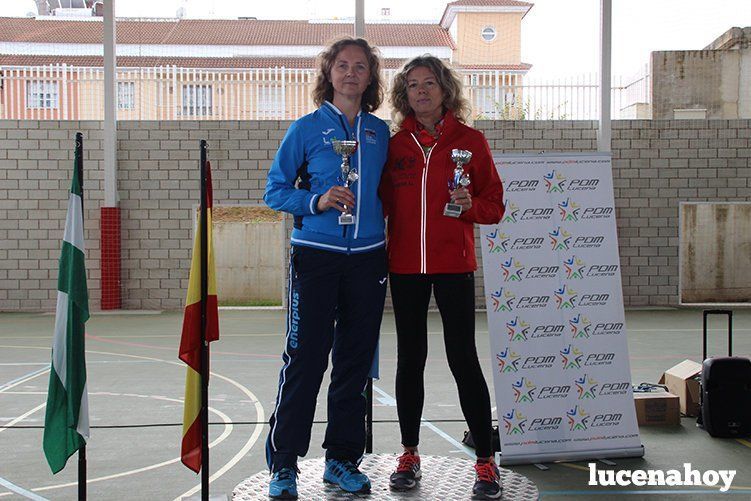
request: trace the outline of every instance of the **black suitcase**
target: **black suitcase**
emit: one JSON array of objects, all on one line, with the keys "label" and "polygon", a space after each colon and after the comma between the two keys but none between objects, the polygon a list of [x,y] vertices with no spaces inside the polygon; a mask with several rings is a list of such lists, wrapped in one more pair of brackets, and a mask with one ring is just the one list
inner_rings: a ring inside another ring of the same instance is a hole
[{"label": "black suitcase", "polygon": [[[713,437],[724,438],[744,437],[751,435],[751,361],[746,357],[732,357],[732,312],[724,310],[704,311],[703,345],[704,349],[704,358],[701,377],[702,396],[701,403],[701,423],[706,431]],[[728,357],[707,358],[707,314],[720,313],[728,315]]]}]

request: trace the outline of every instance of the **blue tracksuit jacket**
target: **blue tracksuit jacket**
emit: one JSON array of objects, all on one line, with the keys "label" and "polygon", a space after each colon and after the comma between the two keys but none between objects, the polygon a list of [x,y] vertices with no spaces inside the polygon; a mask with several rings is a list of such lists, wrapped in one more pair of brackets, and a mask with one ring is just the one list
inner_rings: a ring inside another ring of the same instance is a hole
[{"label": "blue tracksuit jacket", "polygon": [[[386,123],[371,114],[361,111],[356,117],[354,127],[350,127],[345,115],[328,101],[317,110],[295,121],[287,131],[269,171],[264,199],[269,208],[290,213],[296,217],[291,239],[291,244],[344,253],[356,253],[370,251],[384,246],[384,220],[381,202],[378,196],[378,188],[387,153],[390,134]],[[350,160],[350,165],[357,169],[360,177],[350,188],[355,195],[356,205],[354,212],[356,219],[354,225],[344,227],[338,224],[339,211],[332,209],[319,213],[315,207],[320,196],[333,186],[341,183],[341,156],[333,152],[331,139],[358,141],[358,148]]]}]

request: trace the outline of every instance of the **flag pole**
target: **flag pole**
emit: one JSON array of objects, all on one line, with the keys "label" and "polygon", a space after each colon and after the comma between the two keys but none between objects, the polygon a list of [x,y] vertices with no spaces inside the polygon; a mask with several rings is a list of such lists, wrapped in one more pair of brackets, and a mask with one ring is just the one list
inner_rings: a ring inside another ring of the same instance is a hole
[{"label": "flag pole", "polygon": [[[83,136],[81,132],[77,132],[75,142],[75,159],[76,163],[75,168],[76,169],[81,190],[81,213],[82,223],[85,219],[83,210],[84,208],[84,200],[83,155]],[[84,445],[78,450],[78,501],[85,501],[87,497],[87,471],[86,446],[84,441]],[[85,336],[85,332],[82,334]]]},{"label": "flag pole", "polygon": [[207,320],[208,274],[208,223],[207,214],[208,210],[207,175],[207,144],[206,140],[200,140],[200,189],[201,193],[200,224],[200,272],[201,276],[200,285],[200,325],[201,343],[200,347],[201,369],[201,434],[202,438],[201,449],[201,493],[202,501],[209,501],[209,444],[208,421],[208,380],[209,376],[208,353],[208,343],[206,338]]}]

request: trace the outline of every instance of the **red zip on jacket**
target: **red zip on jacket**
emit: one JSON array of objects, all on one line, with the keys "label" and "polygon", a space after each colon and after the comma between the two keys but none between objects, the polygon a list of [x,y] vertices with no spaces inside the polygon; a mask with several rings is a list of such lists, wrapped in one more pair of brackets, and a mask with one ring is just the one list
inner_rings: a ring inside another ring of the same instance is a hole
[{"label": "red zip on jacket", "polygon": [[[446,112],[443,129],[434,147],[426,154],[416,138],[417,123],[413,114],[406,117],[399,132],[390,139],[388,157],[379,189],[385,214],[388,218],[388,238],[389,272],[403,274],[426,274],[471,272],[477,269],[473,224],[497,224],[502,218],[504,210],[502,184],[494,164],[488,144],[482,133],[457,121],[451,112]],[[452,148],[472,151],[472,160],[462,168],[469,173],[471,183],[468,188],[472,198],[472,207],[458,218],[443,216],[444,206],[450,199],[448,183],[456,166],[451,157]]]}]

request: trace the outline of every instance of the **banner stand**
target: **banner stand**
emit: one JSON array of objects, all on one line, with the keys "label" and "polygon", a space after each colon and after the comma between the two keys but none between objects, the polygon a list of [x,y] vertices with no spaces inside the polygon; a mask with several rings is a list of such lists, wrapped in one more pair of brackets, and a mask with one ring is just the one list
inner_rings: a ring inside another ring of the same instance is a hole
[{"label": "banner stand", "polygon": [[516,455],[507,457],[500,453],[496,453],[496,463],[503,466],[542,463],[561,462],[573,462],[590,460],[594,461],[602,459],[627,458],[638,458],[644,456],[645,450],[643,446],[633,448],[607,449],[601,450],[589,450],[578,452],[560,452],[536,454],[524,455]]},{"label": "banner stand", "polygon": [[500,451],[497,462],[503,465],[643,456],[633,396],[624,309],[610,153],[586,153],[502,155],[493,157],[504,186],[505,212],[500,224],[481,226],[482,256],[494,390],[499,423]]}]

